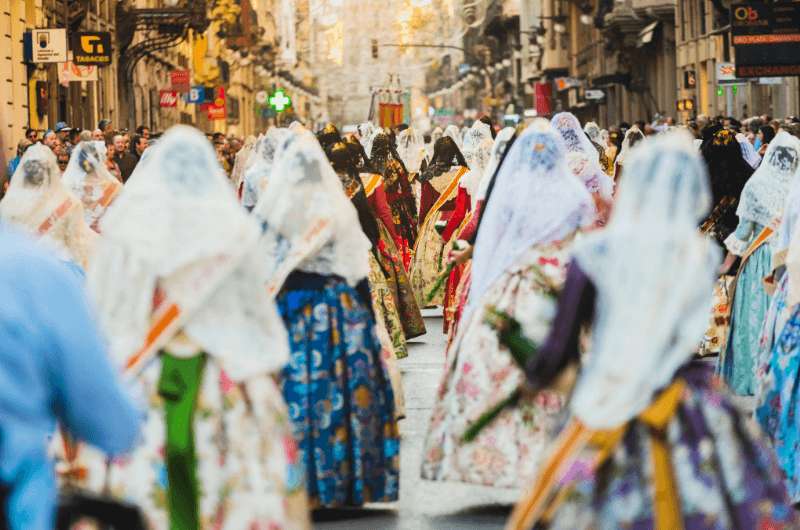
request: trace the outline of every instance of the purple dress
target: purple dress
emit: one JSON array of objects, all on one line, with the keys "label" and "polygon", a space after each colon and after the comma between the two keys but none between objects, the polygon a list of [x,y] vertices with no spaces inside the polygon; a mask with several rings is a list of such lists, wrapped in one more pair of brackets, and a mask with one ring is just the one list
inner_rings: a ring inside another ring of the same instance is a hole
[{"label": "purple dress", "polygon": [[[657,431],[638,418],[629,422],[621,440],[603,463],[587,472],[585,456],[592,451],[590,446],[573,456],[559,477],[558,488],[570,488],[571,492],[559,504],[549,521],[539,521],[536,528],[561,529],[620,529],[644,530],[655,528],[653,464],[651,439],[655,436],[666,442],[674,488],[684,529],[747,530],[798,528],[800,523],[788,498],[772,453],[754,424],[742,416],[713,375],[711,368],[699,363],[687,363],[674,377],[685,384],[679,403],[663,430]],[[534,363],[528,367],[528,375],[535,386],[548,383],[570,361],[578,358],[577,343],[580,326],[591,321],[594,290],[590,280],[574,262],[570,267],[566,284],[559,302],[556,324]]]}]

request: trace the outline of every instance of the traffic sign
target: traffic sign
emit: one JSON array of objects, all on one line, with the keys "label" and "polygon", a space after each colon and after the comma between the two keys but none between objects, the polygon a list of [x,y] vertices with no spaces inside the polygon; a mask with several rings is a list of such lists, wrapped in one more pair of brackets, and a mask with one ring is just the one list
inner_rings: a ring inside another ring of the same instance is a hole
[{"label": "traffic sign", "polygon": [[290,97],[288,97],[282,89],[277,89],[269,98],[269,104],[275,111],[280,113],[284,111],[291,106],[292,102]]},{"label": "traffic sign", "polygon": [[584,98],[587,100],[599,100],[604,98],[605,94],[603,90],[592,89],[588,89],[584,91]]}]

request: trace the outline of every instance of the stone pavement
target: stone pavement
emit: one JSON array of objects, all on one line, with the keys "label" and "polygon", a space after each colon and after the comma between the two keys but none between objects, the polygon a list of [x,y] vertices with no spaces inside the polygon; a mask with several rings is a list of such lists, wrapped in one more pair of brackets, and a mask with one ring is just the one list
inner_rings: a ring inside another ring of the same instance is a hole
[{"label": "stone pavement", "polygon": [[336,510],[315,513],[315,530],[491,530],[502,529],[512,504],[517,497],[517,492],[455,483],[436,483],[421,481],[419,474],[423,440],[444,364],[444,350],[445,338],[441,331],[442,321],[435,311],[425,311],[428,334],[412,341],[409,346],[409,358],[399,361],[404,381],[407,412],[407,418],[400,422],[402,435],[401,464],[401,494],[398,503],[370,505],[360,510]]}]

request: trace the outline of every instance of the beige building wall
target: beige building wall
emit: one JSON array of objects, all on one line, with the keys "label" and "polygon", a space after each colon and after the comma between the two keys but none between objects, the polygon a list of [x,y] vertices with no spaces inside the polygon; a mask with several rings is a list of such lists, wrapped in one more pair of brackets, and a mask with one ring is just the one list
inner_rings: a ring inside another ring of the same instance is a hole
[{"label": "beige building wall", "polygon": [[3,143],[6,149],[6,156],[14,157],[16,145],[24,136],[25,129],[30,125],[38,128],[42,125],[35,115],[31,121],[29,114],[28,76],[27,67],[23,62],[23,33],[28,29],[35,27],[41,18],[41,1],[27,0],[4,0],[0,5],[0,104],[3,108],[2,115],[4,123],[0,123],[0,132],[3,136]]}]

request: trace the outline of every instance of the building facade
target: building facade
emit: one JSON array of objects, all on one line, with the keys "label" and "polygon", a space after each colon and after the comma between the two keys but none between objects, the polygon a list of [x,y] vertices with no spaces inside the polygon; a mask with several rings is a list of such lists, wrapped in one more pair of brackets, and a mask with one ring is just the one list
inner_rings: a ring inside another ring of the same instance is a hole
[{"label": "building facade", "polygon": [[684,120],[696,115],[716,116],[721,115],[740,117],[766,114],[777,118],[800,113],[800,105],[797,78],[779,78],[736,80],[732,82],[720,78],[726,68],[735,62],[735,51],[730,42],[729,35],[730,22],[728,9],[722,2],[711,0],[677,0],[675,22],[676,26],[677,70],[676,75],[679,85],[678,98],[692,101],[694,108],[681,113]]}]

